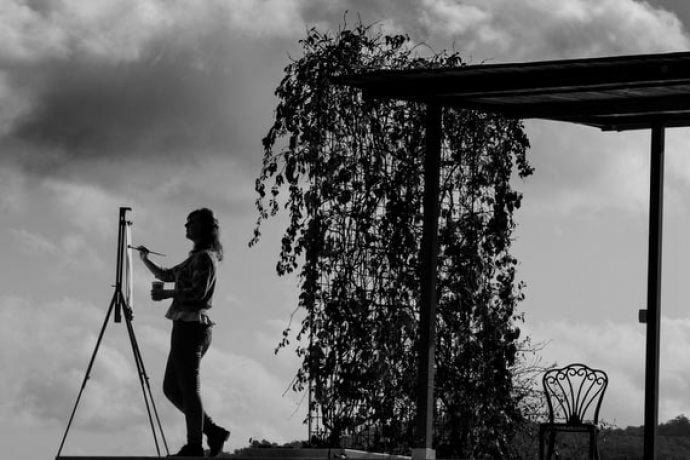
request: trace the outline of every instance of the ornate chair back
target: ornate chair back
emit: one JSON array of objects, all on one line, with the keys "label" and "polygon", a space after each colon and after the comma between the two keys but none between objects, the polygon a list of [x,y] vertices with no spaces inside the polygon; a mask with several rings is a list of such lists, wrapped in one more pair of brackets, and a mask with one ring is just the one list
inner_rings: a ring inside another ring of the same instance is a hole
[{"label": "ornate chair back", "polygon": [[542,381],[549,411],[549,423],[565,423],[571,425],[598,424],[599,412],[608,383],[608,376],[604,371],[590,368],[583,364],[576,363],[557,369],[551,369],[545,373]]}]

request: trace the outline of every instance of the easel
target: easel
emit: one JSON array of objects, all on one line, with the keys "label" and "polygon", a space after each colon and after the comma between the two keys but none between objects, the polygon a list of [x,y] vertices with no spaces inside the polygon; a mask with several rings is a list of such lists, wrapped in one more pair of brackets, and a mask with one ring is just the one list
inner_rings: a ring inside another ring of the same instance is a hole
[{"label": "easel", "polygon": [[[133,318],[131,304],[132,273],[131,264],[132,255],[131,250],[131,236],[130,227],[132,223],[127,217],[127,213],[131,208],[122,206],[119,210],[119,225],[117,249],[117,261],[115,290],[86,372],[66,429],[56,457],[59,459],[68,433],[75,415],[77,407],[91,372],[95,359],[111,314],[114,310],[114,321],[118,324],[121,320],[123,311],[136,366],[158,457],[161,455],[157,433],[154,424],[154,416],[163,445],[167,454],[169,454],[167,443],[151,392],[148,374],[147,376],[132,324]],[[128,292],[126,298],[123,292],[123,271],[126,271]]]}]

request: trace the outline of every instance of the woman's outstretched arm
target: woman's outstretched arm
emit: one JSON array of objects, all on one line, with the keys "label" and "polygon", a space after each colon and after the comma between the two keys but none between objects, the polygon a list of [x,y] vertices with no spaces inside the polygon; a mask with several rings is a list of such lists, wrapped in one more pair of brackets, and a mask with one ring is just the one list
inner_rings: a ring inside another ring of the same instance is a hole
[{"label": "woman's outstretched arm", "polygon": [[174,275],[172,270],[164,268],[156,264],[149,259],[148,256],[149,251],[144,247],[140,245],[139,254],[141,259],[144,264],[155,277],[161,281],[170,282],[174,281]]}]

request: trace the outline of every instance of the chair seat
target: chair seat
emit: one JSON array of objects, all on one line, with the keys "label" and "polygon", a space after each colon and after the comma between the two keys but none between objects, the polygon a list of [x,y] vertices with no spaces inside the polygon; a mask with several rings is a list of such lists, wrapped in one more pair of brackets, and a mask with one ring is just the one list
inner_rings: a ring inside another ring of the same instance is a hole
[{"label": "chair seat", "polygon": [[543,429],[547,429],[556,431],[573,432],[589,432],[594,431],[596,432],[601,431],[599,425],[595,425],[591,423],[574,424],[562,423],[543,423],[539,425]]}]

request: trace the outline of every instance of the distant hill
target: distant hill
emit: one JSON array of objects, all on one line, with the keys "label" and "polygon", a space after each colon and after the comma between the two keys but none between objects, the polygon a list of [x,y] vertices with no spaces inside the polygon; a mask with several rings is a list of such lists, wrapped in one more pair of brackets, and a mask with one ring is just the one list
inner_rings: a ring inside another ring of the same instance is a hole
[{"label": "distant hill", "polygon": [[[642,460],[643,442],[643,426],[638,426],[623,428],[607,427],[600,433],[599,442],[599,449],[601,458],[609,460]],[[684,415],[679,415],[673,419],[659,425],[657,443],[657,460],[690,460],[690,420]],[[571,434],[558,434],[557,439],[557,449],[560,459],[574,460],[587,458],[587,437],[583,435]],[[538,445],[536,441],[538,430],[538,423],[526,431],[533,433],[531,442],[527,442],[524,438],[517,444],[523,447],[520,458],[525,459],[537,458]]]},{"label": "distant hill", "polygon": [[[684,415],[679,415],[673,419],[659,425],[657,443],[657,459],[662,460],[683,460],[690,459],[690,420]],[[600,443],[600,450],[602,458],[617,460],[630,460],[642,458],[643,440],[643,426],[619,428],[607,429],[602,433]]]},{"label": "distant hill", "polygon": [[[643,426],[631,426],[626,428],[606,427],[599,436],[599,447],[601,458],[608,460],[633,460],[642,459],[643,440]],[[657,460],[690,460],[690,420],[684,415],[680,415],[659,425],[657,443]],[[557,439],[559,459],[575,460],[587,458],[587,437],[582,435],[559,434]],[[530,423],[516,439],[516,448],[519,453],[517,458],[526,460],[537,458],[538,446],[537,440],[538,424]],[[264,440],[250,440],[250,446],[255,448],[268,447],[301,448],[310,445],[305,441],[295,441],[281,445]],[[219,457],[230,457],[230,454],[223,454]],[[236,450],[235,455],[239,454],[242,450]]]}]

